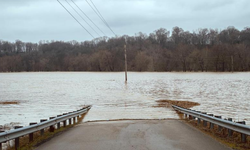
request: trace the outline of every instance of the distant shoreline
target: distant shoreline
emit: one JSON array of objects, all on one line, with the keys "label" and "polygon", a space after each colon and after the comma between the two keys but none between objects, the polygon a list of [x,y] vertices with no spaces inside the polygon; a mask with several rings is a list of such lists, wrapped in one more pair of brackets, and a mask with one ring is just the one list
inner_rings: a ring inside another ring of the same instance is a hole
[{"label": "distant shoreline", "polygon": [[[18,72],[0,72],[1,73],[58,73],[56,72],[61,73],[65,73],[63,72],[68,73],[121,73],[125,71],[20,71]],[[166,72],[162,71],[127,71],[130,73],[250,73],[250,71],[236,71],[232,72],[228,71],[220,72],[209,71],[205,72],[199,71],[185,71],[187,72],[179,71],[164,71]]]}]

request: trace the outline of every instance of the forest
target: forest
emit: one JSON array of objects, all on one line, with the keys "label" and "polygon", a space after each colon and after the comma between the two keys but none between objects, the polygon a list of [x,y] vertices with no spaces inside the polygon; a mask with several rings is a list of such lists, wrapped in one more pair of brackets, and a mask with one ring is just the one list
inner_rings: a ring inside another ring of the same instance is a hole
[{"label": "forest", "polygon": [[23,42],[19,40],[12,42],[0,40],[0,72],[18,72],[57,71],[124,71],[124,46],[126,43],[127,52],[128,71],[146,71],[169,72],[173,71],[192,72],[235,72],[250,71],[250,28],[246,27],[241,31],[231,26],[225,29],[220,31],[216,29],[200,28],[193,32],[185,31],[179,27],[175,27],[170,31],[164,28],[158,29],[148,35],[140,32],[132,36],[125,35],[110,38],[106,37],[97,38],[90,41],[70,41],[66,42],[62,41],[40,41],[39,43]]}]

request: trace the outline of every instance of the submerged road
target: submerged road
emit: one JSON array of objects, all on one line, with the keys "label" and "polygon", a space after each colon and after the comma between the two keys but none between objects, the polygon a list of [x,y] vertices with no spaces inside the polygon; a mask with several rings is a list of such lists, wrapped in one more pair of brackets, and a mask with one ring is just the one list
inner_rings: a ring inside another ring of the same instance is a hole
[{"label": "submerged road", "polygon": [[120,121],[100,122],[84,123],[80,124],[66,132],[63,133],[40,146],[35,150],[68,150],[72,149],[73,150],[134,150],[132,149],[141,150],[231,150],[210,137],[202,133],[196,129],[179,120],[132,120],[130,121]]}]

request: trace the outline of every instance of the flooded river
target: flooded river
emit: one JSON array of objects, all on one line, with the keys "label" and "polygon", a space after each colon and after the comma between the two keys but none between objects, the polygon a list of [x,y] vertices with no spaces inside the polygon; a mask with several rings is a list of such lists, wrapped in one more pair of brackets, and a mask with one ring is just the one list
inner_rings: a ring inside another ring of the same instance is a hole
[{"label": "flooded river", "polygon": [[204,111],[225,117],[231,117],[235,120],[246,120],[248,125],[250,121],[250,73],[142,73],[128,72],[128,83],[124,84],[124,73],[107,73],[73,72],[40,72],[38,73],[0,73],[0,101],[17,101],[21,103],[17,104],[5,105],[0,105],[0,125],[12,122],[20,123],[22,125],[27,125],[31,122],[39,122],[40,119],[46,119],[50,117],[78,109],[85,105],[93,105],[92,109],[86,117],[84,121],[91,120],[128,119],[150,119],[179,118],[172,109],[155,107],[158,104],[154,101],[163,99],[172,100],[185,100],[198,102],[202,105],[192,108],[194,109]]}]

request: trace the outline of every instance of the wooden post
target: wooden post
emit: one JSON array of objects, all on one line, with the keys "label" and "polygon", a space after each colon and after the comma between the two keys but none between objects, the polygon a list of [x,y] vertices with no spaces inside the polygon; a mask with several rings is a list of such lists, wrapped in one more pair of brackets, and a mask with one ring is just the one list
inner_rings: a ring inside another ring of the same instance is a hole
[{"label": "wooden post", "polygon": [[126,40],[125,42],[124,49],[125,63],[125,82],[127,82],[127,60],[126,47]]},{"label": "wooden post", "polygon": [[[60,129],[60,122],[58,122],[57,125],[57,129]],[[57,115],[57,117],[63,116],[61,115]]]},{"label": "wooden post", "polygon": [[[247,139],[245,134],[241,133],[241,142],[246,143]],[[241,121],[236,123],[244,124],[245,125],[246,124],[245,121]]]},{"label": "wooden post", "polygon": [[76,122],[76,117],[73,117],[73,124],[77,123]]},{"label": "wooden post", "polygon": [[[0,143],[0,150],[2,150],[2,143]],[[1,130],[0,129],[0,133],[5,131]]]},{"label": "wooden post", "polygon": [[[221,131],[222,129],[222,127],[220,126],[218,126],[218,131]],[[219,116],[215,116],[216,118],[220,118],[221,119],[223,117]]]},{"label": "wooden post", "polygon": [[79,122],[80,118],[79,114],[77,117],[77,122]]},{"label": "wooden post", "polygon": [[[208,128],[213,129],[214,128],[214,124],[210,122],[210,127]],[[207,114],[212,117],[215,115],[211,114]]]},{"label": "wooden post", "polygon": [[[40,132],[41,135],[45,134],[44,133],[44,129],[41,129]],[[48,120],[46,119],[41,119],[40,122],[44,122]]]},{"label": "wooden post", "polygon": [[[15,138],[15,150],[18,150],[20,147],[20,138],[18,137],[19,138]],[[14,129],[22,128],[22,126],[15,126]]]},{"label": "wooden post", "polygon": [[[51,125],[49,130],[50,132],[54,132],[54,125]],[[56,117],[51,117],[49,118],[50,120],[55,118]]]},{"label": "wooden post", "polygon": [[[66,121],[68,120],[64,120],[63,123],[63,127],[66,127],[67,123]],[[67,113],[63,113],[63,115],[67,115]]]},{"label": "wooden post", "polygon": [[18,138],[15,138],[15,150],[18,150],[20,146],[19,140],[19,136]]},{"label": "wooden post", "polygon": [[63,121],[63,126],[66,127],[66,120]]},{"label": "wooden post", "polygon": [[210,129],[214,129],[214,124],[210,122]]},{"label": "wooden post", "polygon": [[[233,134],[233,131],[229,129],[228,130],[228,135],[230,138]],[[232,118],[227,118],[229,119],[227,120],[232,122]]]},{"label": "wooden post", "polygon": [[207,121],[205,120],[203,120],[203,126],[206,127],[207,127]]},{"label": "wooden post", "polygon": [[73,124],[71,122],[71,118],[69,118],[69,125]]},{"label": "wooden post", "polygon": [[198,125],[201,123],[201,119],[199,117],[197,121]]},{"label": "wooden post", "polygon": [[[203,120],[203,126],[206,127],[207,125],[207,121]],[[203,114],[208,114],[205,112],[200,112]]]},{"label": "wooden post", "polygon": [[[29,136],[29,142],[32,142],[34,138],[34,134],[32,133],[30,133]],[[33,123],[28,124],[31,126],[32,125],[38,124],[35,122]]]}]

